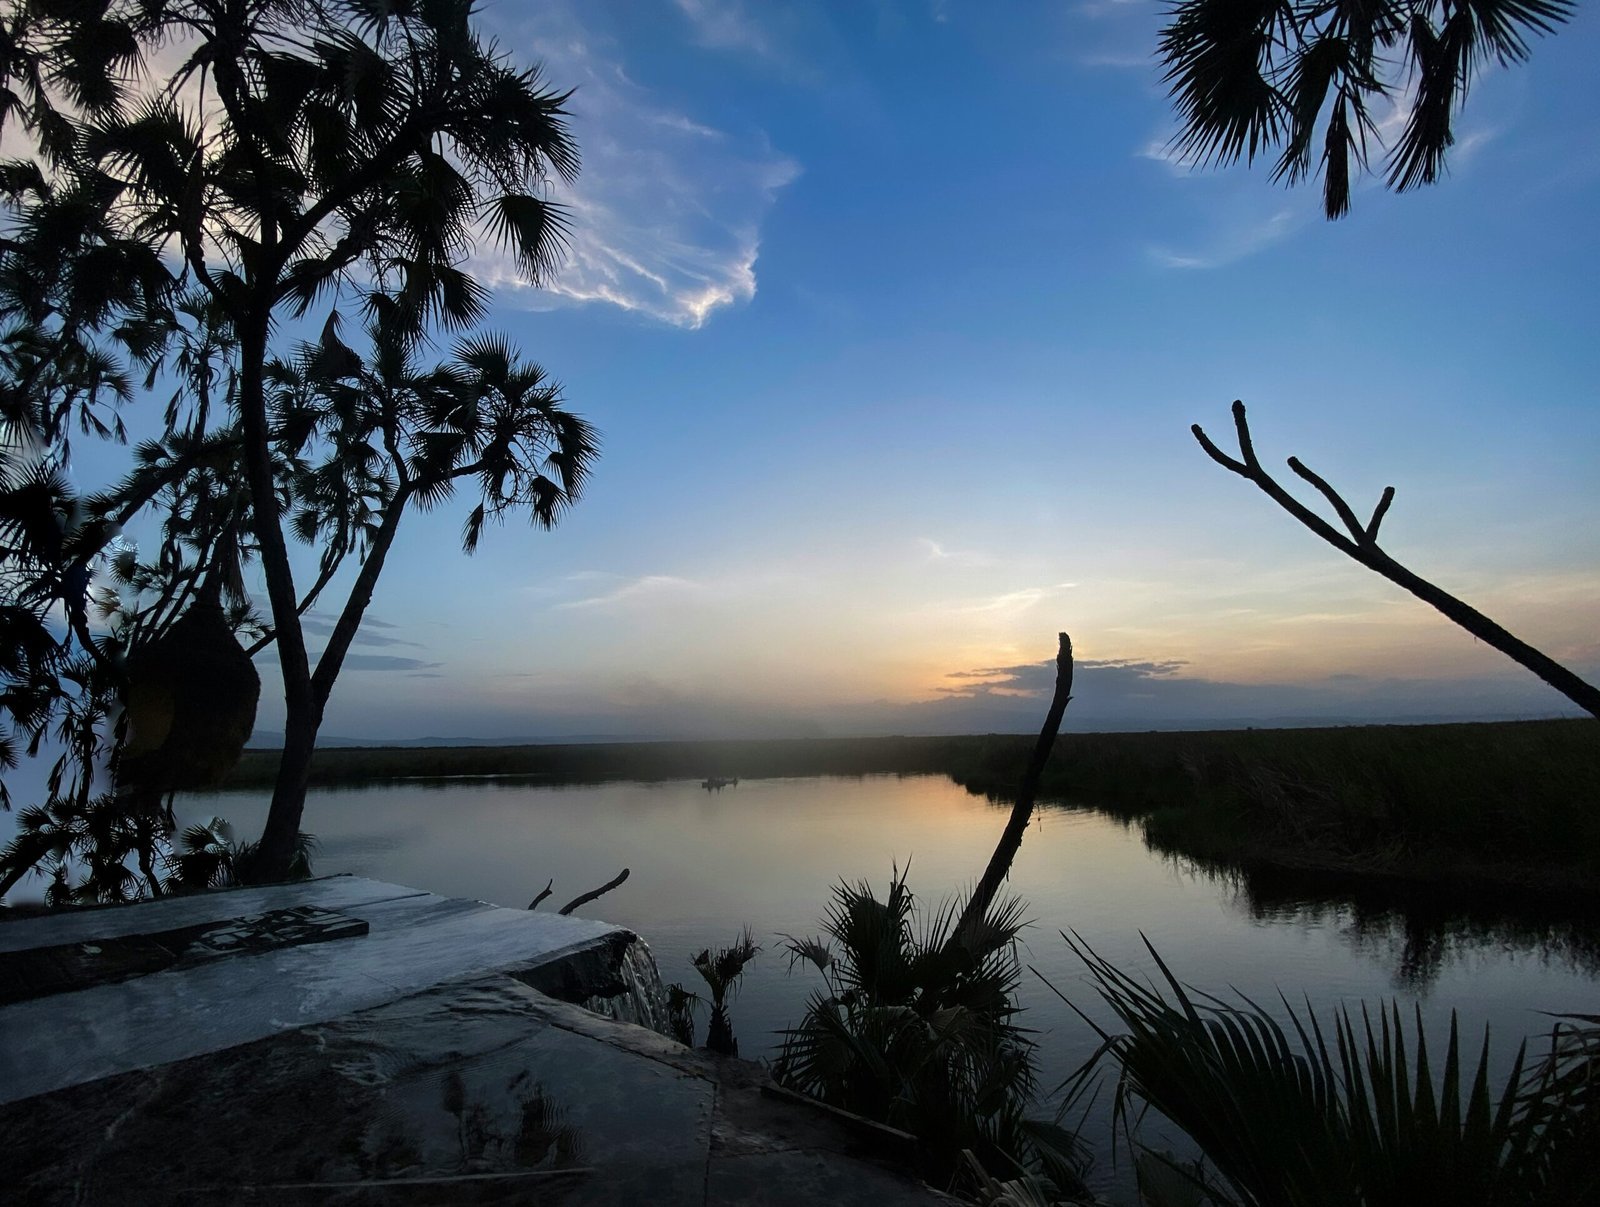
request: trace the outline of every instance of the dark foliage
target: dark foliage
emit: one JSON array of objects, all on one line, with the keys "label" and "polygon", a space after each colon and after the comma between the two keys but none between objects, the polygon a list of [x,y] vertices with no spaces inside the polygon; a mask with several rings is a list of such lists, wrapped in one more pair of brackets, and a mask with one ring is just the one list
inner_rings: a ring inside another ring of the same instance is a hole
[{"label": "dark foliage", "polygon": [[[1376,144],[1385,152],[1384,180],[1392,190],[1403,191],[1441,179],[1455,136],[1455,119],[1476,75],[1487,66],[1516,64],[1529,58],[1529,38],[1554,32],[1575,10],[1569,0],[1178,0],[1161,35],[1160,55],[1180,121],[1173,148],[1190,162],[1223,165],[1275,153],[1273,179],[1293,184],[1321,174],[1327,218],[1339,218],[1349,211],[1353,181],[1368,168],[1370,148]],[[1393,108],[1404,118],[1400,135],[1382,148],[1382,128]]]}]

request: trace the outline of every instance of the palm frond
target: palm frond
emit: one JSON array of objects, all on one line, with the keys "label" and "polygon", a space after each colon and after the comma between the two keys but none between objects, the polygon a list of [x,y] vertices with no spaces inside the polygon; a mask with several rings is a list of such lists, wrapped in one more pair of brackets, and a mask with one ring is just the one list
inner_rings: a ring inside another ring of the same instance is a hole
[{"label": "palm frond", "polygon": [[1146,940],[1161,983],[1139,981],[1096,954],[1080,937],[1063,935],[1124,1030],[1114,1035],[1098,1028],[1104,1042],[1070,1082],[1066,1103],[1076,1103],[1109,1063],[1115,1066],[1114,1116],[1121,1134],[1134,1146],[1139,1119],[1151,1106],[1187,1132],[1206,1155],[1208,1173],[1191,1172],[1216,1201],[1250,1205],[1293,1204],[1406,1203],[1437,1195],[1454,1204],[1540,1202],[1559,1160],[1572,1154],[1548,1139],[1569,1129],[1594,1131],[1573,1088],[1588,1085],[1580,1076],[1564,1082],[1546,1070],[1532,1080],[1523,1076],[1525,1047],[1520,1048],[1499,1098],[1490,1089],[1488,1031],[1473,1065],[1463,1054],[1453,1014],[1444,1053],[1435,1066],[1418,1007],[1408,1032],[1396,1003],[1370,1014],[1364,1006],[1358,1023],[1346,1009],[1334,1013],[1331,1044],[1308,1003],[1303,1012],[1282,1001],[1289,1028],[1246,997],[1235,1003],[1185,988]]}]

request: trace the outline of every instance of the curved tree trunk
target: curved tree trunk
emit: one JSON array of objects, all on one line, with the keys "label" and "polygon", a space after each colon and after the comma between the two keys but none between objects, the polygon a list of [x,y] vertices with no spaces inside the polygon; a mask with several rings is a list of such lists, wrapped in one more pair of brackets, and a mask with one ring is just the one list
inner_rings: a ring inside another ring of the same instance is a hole
[{"label": "curved tree trunk", "polygon": [[982,876],[963,910],[957,925],[951,933],[951,942],[955,942],[985,917],[1001,884],[1008,874],[1031,818],[1042,773],[1048,760],[1071,694],[1073,675],[1072,645],[1069,635],[1063,632],[1059,636],[1056,685],[1050,707],[1022,780],[1007,824]]}]

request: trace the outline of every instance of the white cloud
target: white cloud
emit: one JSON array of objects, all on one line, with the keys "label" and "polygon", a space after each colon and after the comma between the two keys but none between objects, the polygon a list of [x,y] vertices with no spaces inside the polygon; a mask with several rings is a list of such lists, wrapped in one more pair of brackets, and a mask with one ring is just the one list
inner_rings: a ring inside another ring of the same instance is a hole
[{"label": "white cloud", "polygon": [[1174,269],[1201,270],[1218,268],[1248,257],[1286,238],[1303,225],[1305,215],[1294,209],[1285,207],[1263,219],[1255,219],[1219,230],[1197,247],[1186,250],[1177,250],[1162,246],[1152,246],[1147,250],[1151,260],[1162,267]]},{"label": "white cloud", "polygon": [[1092,19],[1118,16],[1139,11],[1147,7],[1146,0],[1086,0],[1076,6],[1074,10],[1077,14]]},{"label": "white cloud", "polygon": [[569,103],[572,129],[584,158],[578,183],[553,194],[570,209],[570,246],[563,268],[544,290],[527,286],[506,257],[494,257],[476,266],[486,281],[529,306],[602,302],[689,329],[701,327],[717,309],[754,298],[762,224],[782,189],[799,176],[799,165],[773,149],[760,131],[730,132],[701,123],[630,78],[620,61],[620,47],[585,27],[576,7],[556,3],[523,20],[514,31],[501,29],[504,42],[526,48],[542,62],[550,85],[577,90]]},{"label": "white cloud", "polygon": [[1110,50],[1087,53],[1076,57],[1075,61],[1081,66],[1093,68],[1133,69],[1141,70],[1154,69],[1157,64],[1157,59],[1154,51],[1148,49],[1121,51]]},{"label": "white cloud", "polygon": [[1017,616],[1062,593],[1076,588],[1076,583],[1062,582],[1043,586],[1022,588],[982,597],[934,605],[932,610],[941,614],[972,617],[983,616],[1006,618]]},{"label": "white cloud", "polygon": [[[691,580],[672,575],[645,575],[621,581],[611,588],[596,594],[554,605],[558,609],[584,609],[623,604],[666,595],[701,590],[701,585]],[[610,578],[615,577],[584,573],[570,577],[579,581],[591,581],[598,577]]]},{"label": "white cloud", "polygon": [[1194,175],[1202,171],[1202,165],[1197,164],[1191,157],[1184,154],[1173,139],[1164,139],[1152,136],[1136,153],[1138,157],[1161,163],[1175,175],[1182,176]]},{"label": "white cloud", "polygon": [[765,56],[773,54],[771,42],[762,27],[750,16],[741,0],[675,0],[676,7],[692,26],[698,43],[708,48],[722,50],[742,50]]},{"label": "white cloud", "polygon": [[928,560],[937,563],[950,563],[968,565],[985,565],[991,560],[981,553],[971,550],[960,550],[948,548],[930,537],[918,538],[917,543],[924,551]]}]

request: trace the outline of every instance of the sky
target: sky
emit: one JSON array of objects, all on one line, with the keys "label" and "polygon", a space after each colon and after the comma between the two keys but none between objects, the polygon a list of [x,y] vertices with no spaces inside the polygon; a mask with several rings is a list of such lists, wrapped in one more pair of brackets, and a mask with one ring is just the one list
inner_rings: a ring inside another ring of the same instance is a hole
[{"label": "sky", "polygon": [[[480,11],[504,50],[565,90],[585,166],[568,192],[572,242],[562,273],[537,290],[486,251],[474,266],[496,289],[490,322],[562,383],[568,404],[600,427],[604,451],[586,495],[554,532],[494,528],[471,558],[457,550],[468,501],[407,520],[323,723],[325,734],[364,737],[682,737],[1029,730],[1040,723],[1058,631],[1070,631],[1081,663],[1069,729],[1570,714],[1564,698],[1403,592],[1323,545],[1247,483],[1209,462],[1189,433],[1195,421],[1225,442],[1231,401],[1244,399],[1264,461],[1299,455],[1364,509],[1395,485],[1384,541],[1391,554],[1592,679],[1600,673],[1600,342],[1594,334],[1600,266],[1600,86],[1592,69],[1600,14],[1587,5],[1522,68],[1488,71],[1472,88],[1446,183],[1399,197],[1366,180],[1346,220],[1324,222],[1318,189],[1276,187],[1265,169],[1192,170],[1165,153],[1175,126],[1153,56],[1162,10],[1143,0],[994,4],[944,0],[788,4],[777,0],[498,0]],[[258,729],[281,728],[281,690],[267,661]]]}]

